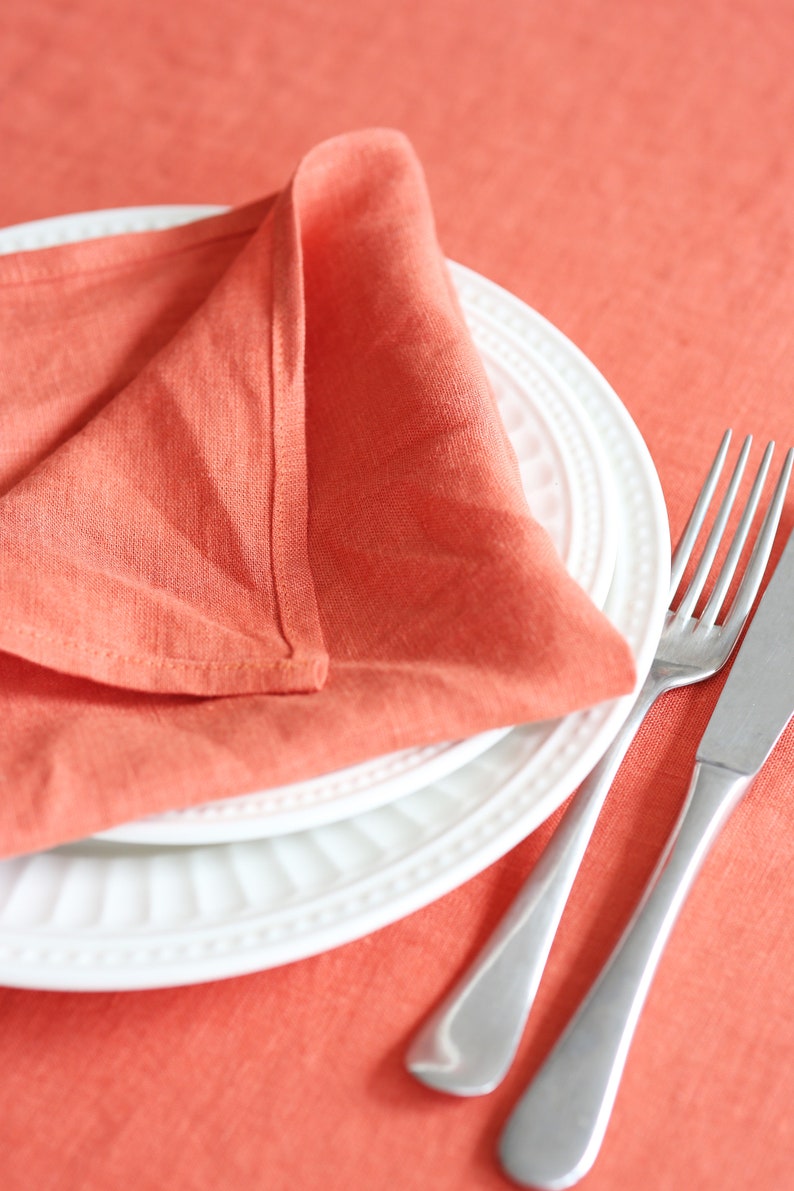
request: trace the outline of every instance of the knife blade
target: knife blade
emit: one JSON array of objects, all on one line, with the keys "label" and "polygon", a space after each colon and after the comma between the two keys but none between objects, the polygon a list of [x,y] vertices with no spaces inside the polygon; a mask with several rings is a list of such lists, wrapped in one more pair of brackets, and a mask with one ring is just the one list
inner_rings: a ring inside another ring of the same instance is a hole
[{"label": "knife blade", "polygon": [[749,627],[698,749],[696,758],[698,762],[719,765],[738,774],[753,776],[759,772],[794,713],[794,533],[792,533]]}]

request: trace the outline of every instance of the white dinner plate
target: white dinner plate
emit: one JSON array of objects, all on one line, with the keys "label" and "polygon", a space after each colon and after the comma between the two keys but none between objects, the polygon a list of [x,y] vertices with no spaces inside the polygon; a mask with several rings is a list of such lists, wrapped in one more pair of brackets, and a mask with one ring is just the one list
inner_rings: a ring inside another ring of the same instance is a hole
[{"label": "white dinner plate", "polygon": [[[602,608],[615,567],[617,539],[614,493],[603,450],[584,409],[560,374],[493,312],[494,287],[484,279],[452,263],[452,274],[460,289],[465,316],[484,361],[517,457],[528,503],[550,535],[569,572]],[[240,795],[153,816],[103,832],[99,838],[150,845],[185,845],[226,842],[302,830],[371,809],[424,787],[466,764],[500,739],[508,728],[457,741],[406,749],[303,781],[265,790],[241,791]],[[165,228],[218,213],[223,208],[183,206],[110,210],[58,217],[0,230],[0,252],[27,251],[104,236]]]},{"label": "white dinner plate", "polygon": [[[628,712],[630,696],[551,722],[515,729],[463,768],[386,805],[319,827],[268,838],[194,847],[136,847],[116,842],[90,841],[0,863],[0,982],[13,986],[73,990],[130,989],[194,983],[248,972],[300,959],[361,936],[423,906],[482,870],[531,832],[561,804],[601,756]],[[617,557],[604,609],[634,649],[640,682],[650,666],[667,603],[669,536],[661,489],[648,451],[623,405],[600,374],[568,339],[522,302],[458,266],[454,272],[464,306],[481,305],[484,318],[531,352],[573,392],[605,453],[615,492]]]}]

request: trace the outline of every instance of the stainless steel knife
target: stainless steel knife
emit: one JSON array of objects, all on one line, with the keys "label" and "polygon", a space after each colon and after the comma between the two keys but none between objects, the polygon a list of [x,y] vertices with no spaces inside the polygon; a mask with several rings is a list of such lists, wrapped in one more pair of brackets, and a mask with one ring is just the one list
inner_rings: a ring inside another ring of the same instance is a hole
[{"label": "stainless steel knife", "polygon": [[686,897],[718,833],[759,772],[794,713],[794,537],[792,533],[758,607],[698,749],[693,776],[683,810],[635,914],[597,982],[511,1116],[500,1143],[500,1159],[505,1170],[517,1183],[550,1191],[570,1187],[590,1169],[603,1141],[633,1035],[661,955]]}]

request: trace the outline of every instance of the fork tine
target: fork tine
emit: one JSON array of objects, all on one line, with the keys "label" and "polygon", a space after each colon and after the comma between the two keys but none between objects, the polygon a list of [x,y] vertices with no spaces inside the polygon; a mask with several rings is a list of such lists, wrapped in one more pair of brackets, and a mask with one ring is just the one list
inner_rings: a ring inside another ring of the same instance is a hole
[{"label": "fork tine", "polygon": [[733,432],[729,428],[725,433],[699,496],[672,557],[670,586],[668,603],[671,603],[683,576],[695,542],[702,526],[722,469]]},{"label": "fork tine", "polygon": [[726,632],[736,631],[738,633],[752,606],[761,583],[774,541],[794,463],[794,447],[787,452],[776,487],[762,525],[744,576],[732,603],[723,627]]},{"label": "fork tine", "polygon": [[695,573],[676,611],[676,616],[686,618],[692,615],[712,566],[729,517],[733,506],[752,443],[752,436],[748,435],[745,440],[725,494]]},{"label": "fork tine", "polygon": [[702,627],[711,628],[715,622],[726,595],[752,524],[775,447],[774,442],[770,442],[767,446],[760,464],[741,519],[713,590],[700,617]]}]

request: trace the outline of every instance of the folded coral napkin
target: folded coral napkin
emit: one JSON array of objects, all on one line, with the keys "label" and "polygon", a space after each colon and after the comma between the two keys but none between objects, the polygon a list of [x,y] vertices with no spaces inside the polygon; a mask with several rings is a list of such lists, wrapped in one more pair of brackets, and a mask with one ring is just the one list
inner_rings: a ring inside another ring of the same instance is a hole
[{"label": "folded coral napkin", "polygon": [[339,137],[309,152],[285,190],[260,203],[178,229],[94,241],[0,259],[0,775],[0,854],[39,848],[150,813],[298,779],[397,748],[568,712],[631,689],[634,663],[625,643],[567,575],[525,504],[515,461],[439,251],[421,170],[402,135],[379,130]]}]

